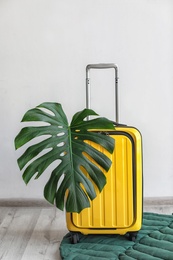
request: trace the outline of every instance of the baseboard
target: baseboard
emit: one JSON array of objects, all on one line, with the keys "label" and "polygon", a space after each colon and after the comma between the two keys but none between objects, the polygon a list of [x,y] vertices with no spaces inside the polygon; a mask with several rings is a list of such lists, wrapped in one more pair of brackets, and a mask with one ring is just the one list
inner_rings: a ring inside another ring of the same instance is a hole
[{"label": "baseboard", "polygon": [[144,206],[170,206],[168,205],[173,206],[173,197],[156,197],[150,198],[152,197],[146,197],[148,198],[144,198]]},{"label": "baseboard", "polygon": [[[44,199],[20,199],[22,198],[13,199],[7,198],[9,199],[0,199],[0,207],[55,207],[49,203]],[[173,197],[152,197],[154,198],[146,197],[148,198],[144,198],[144,207],[147,206],[147,207],[160,206],[173,206]]]},{"label": "baseboard", "polygon": [[0,199],[0,207],[54,207],[54,206],[46,201],[47,200],[41,199]]}]

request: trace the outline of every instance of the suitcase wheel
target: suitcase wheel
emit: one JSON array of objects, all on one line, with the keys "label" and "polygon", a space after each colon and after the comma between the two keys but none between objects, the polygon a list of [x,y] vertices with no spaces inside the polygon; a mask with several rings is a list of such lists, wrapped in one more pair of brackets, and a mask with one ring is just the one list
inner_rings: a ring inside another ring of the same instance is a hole
[{"label": "suitcase wheel", "polygon": [[77,244],[79,241],[79,234],[77,233],[71,233],[71,243],[73,244]]},{"label": "suitcase wheel", "polygon": [[135,241],[137,237],[137,232],[129,232],[129,240],[135,242]]}]

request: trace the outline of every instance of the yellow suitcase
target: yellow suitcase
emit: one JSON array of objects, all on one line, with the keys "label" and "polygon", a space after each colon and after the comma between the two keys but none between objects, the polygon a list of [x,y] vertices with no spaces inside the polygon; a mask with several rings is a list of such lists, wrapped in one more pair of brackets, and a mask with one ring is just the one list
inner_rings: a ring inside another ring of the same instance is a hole
[{"label": "yellow suitcase", "polygon": [[[115,148],[113,153],[110,158],[112,162],[110,170],[106,173],[107,183],[101,193],[97,192],[97,197],[91,202],[91,207],[83,210],[79,213],[66,213],[67,230],[71,231],[72,237],[72,243],[77,243],[79,239],[78,233],[81,233],[85,235],[90,234],[118,234],[123,235],[128,233],[130,240],[135,240],[137,233],[140,229],[142,224],[143,200],[142,165],[142,140],[140,132],[135,128],[119,124],[115,124],[115,131],[105,130],[105,133],[111,135],[115,140]],[[87,66],[87,71],[92,68],[97,69],[115,68],[116,108],[116,121],[118,121],[117,96],[118,79],[117,70],[117,66],[113,64],[96,64]],[[87,107],[90,107],[89,100],[89,79],[87,76]],[[108,153],[93,142],[91,145],[105,153]]]}]

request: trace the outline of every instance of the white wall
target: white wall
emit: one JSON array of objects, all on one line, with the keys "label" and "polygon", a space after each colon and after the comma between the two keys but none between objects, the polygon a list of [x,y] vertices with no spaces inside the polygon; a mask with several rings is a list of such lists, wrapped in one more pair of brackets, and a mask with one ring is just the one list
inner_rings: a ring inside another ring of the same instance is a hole
[{"label": "white wall", "polygon": [[[85,67],[88,63],[115,62],[119,67],[120,121],[139,128],[143,136],[144,160],[144,197],[173,196],[173,87],[173,1],[169,0],[69,0],[0,0],[0,106],[1,110],[0,117],[1,126],[0,145],[0,198],[42,198],[42,184],[46,182],[48,176],[42,176],[40,180],[32,181],[26,188],[17,165],[16,160],[20,153],[15,151],[13,141],[22,126],[19,122],[26,111],[44,101],[56,101],[62,103],[64,109],[69,116],[85,107]],[[106,116],[112,117],[113,100],[103,106],[103,101],[99,104],[99,96],[103,100],[111,91],[108,84],[105,90],[98,92],[97,98],[93,99],[93,108],[97,108],[97,112],[103,115],[103,107],[109,106]],[[101,90],[97,85],[97,91]]]}]

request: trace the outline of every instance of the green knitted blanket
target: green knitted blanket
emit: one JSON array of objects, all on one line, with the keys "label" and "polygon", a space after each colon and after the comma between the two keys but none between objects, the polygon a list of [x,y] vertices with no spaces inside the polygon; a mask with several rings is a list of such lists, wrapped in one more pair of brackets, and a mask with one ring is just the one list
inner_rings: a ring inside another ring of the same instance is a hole
[{"label": "green knitted blanket", "polygon": [[67,234],[63,239],[60,246],[60,251],[62,259],[69,260],[109,260],[135,260],[133,259],[142,260],[157,260],[161,259],[166,260],[173,260],[173,216],[150,213],[143,213],[143,222],[142,229],[139,231],[138,236],[135,242],[128,240],[126,236],[114,235],[87,235],[89,236],[80,235],[80,242],[76,244],[71,244],[70,233]]}]

